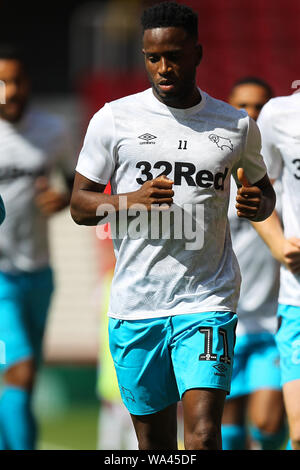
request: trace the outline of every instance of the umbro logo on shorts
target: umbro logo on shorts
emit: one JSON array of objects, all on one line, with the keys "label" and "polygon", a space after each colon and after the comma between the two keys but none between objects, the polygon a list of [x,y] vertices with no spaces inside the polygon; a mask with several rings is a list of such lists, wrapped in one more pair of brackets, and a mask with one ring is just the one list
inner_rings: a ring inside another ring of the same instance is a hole
[{"label": "umbro logo on shorts", "polygon": [[141,144],[154,144],[156,143],[152,141],[157,138],[157,137],[149,133],[146,133],[139,136],[137,137],[143,141],[141,142],[139,143]]},{"label": "umbro logo on shorts", "polygon": [[227,368],[224,364],[220,363],[212,366],[218,371],[218,373],[214,373],[216,374],[214,375],[225,376],[226,371],[227,373]]}]

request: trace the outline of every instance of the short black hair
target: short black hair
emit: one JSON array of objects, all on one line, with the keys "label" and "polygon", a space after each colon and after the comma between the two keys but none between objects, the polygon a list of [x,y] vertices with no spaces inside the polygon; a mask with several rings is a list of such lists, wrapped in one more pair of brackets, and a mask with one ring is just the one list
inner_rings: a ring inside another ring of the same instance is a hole
[{"label": "short black hair", "polygon": [[189,35],[197,40],[198,36],[198,14],[188,6],[171,1],[164,1],[147,8],[142,15],[141,20],[143,31],[150,29],[164,27],[182,27]]},{"label": "short black hair", "polygon": [[268,95],[269,99],[273,97],[273,91],[271,86],[264,80],[258,77],[252,76],[246,76],[236,81],[232,87],[232,91],[238,86],[248,84],[252,84],[257,85],[263,87],[266,91]]}]

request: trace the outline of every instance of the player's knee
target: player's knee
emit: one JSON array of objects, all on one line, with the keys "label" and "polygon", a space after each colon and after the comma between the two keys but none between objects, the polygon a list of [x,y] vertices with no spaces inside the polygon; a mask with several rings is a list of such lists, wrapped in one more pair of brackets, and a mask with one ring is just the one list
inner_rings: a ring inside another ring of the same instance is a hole
[{"label": "player's knee", "polygon": [[278,406],[274,407],[272,414],[268,408],[265,413],[260,406],[259,412],[251,413],[251,421],[253,426],[263,433],[270,434],[274,434],[279,432],[285,424],[285,417],[283,405],[281,407],[278,403]]},{"label": "player's knee", "polygon": [[278,418],[274,417],[260,416],[255,420],[254,425],[260,432],[270,434],[274,434],[278,432],[279,432],[283,425],[281,417]]},{"label": "player's knee", "polygon": [[7,384],[27,389],[32,389],[34,381],[35,375],[35,370],[34,361],[31,359],[15,364],[9,368],[5,373],[4,378],[4,382]]},{"label": "player's knee", "polygon": [[193,429],[186,429],[184,441],[186,450],[215,450],[219,449],[220,439],[220,431],[219,427],[213,424],[200,425],[200,424]]},{"label": "player's knee", "polygon": [[300,436],[296,437],[291,437],[292,446],[293,450],[300,450]]},{"label": "player's knee", "polygon": [[157,433],[149,433],[137,436],[138,442],[138,446],[139,450],[177,450],[177,437],[169,433],[165,433],[161,434]]},{"label": "player's knee", "polygon": [[290,429],[290,437],[292,444],[292,448],[295,450],[300,450],[300,422],[299,425],[295,426],[292,426]]}]

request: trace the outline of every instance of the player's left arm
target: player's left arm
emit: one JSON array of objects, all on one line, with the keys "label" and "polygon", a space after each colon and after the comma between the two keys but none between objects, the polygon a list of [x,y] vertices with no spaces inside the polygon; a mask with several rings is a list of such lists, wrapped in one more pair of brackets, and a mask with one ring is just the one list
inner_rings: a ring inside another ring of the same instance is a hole
[{"label": "player's left arm", "polygon": [[242,186],[238,190],[236,198],[237,217],[246,218],[254,222],[260,222],[268,218],[272,213],[275,207],[276,201],[276,195],[272,185],[267,174],[260,180],[252,185],[249,182],[243,169],[239,168],[237,171],[237,176]]},{"label": "player's left arm", "polygon": [[247,133],[245,139],[245,145],[241,157],[234,175],[239,189],[236,198],[236,207],[238,217],[246,218],[256,222],[262,221],[269,217],[273,211],[276,203],[276,194],[270,181],[265,163],[261,154],[261,135],[258,126],[254,120],[247,116]]}]

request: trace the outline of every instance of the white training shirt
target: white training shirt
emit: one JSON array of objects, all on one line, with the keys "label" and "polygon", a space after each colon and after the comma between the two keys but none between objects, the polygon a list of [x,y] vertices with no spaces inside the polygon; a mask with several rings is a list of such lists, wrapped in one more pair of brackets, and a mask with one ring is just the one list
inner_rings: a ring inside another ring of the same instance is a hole
[{"label": "white training shirt", "polygon": [[[258,124],[262,134],[262,151],[268,168],[268,172],[271,179],[282,178],[282,215],[285,238],[296,237],[300,238],[300,94],[296,93],[290,96],[273,98],[263,107],[258,120]],[[295,275],[282,265],[281,268],[280,280],[279,303],[289,305],[300,306],[300,275]]]},{"label": "white training shirt", "polygon": [[[106,184],[110,181],[113,195],[137,191],[146,180],[157,177],[163,172],[174,181],[174,203],[170,210],[182,210],[197,223],[197,236],[204,236],[203,244],[188,245],[189,231],[180,239],[175,229],[179,218],[178,211],[171,228],[172,236],[150,237],[150,229],[144,230],[139,238],[130,235],[131,228],[136,226],[134,219],[129,222],[127,232],[113,242],[117,261],[113,281],[108,315],[122,319],[138,319],[210,311],[236,311],[240,281],[239,267],[232,249],[227,215],[231,172],[235,175],[238,167],[243,167],[251,183],[258,182],[267,172],[260,152],[260,134],[255,122],[243,111],[237,110],[228,104],[213,98],[201,91],[202,99],[196,106],[186,109],[177,109],[166,106],[153,95],[152,88],[142,92],[111,102],[98,111],[90,122],[76,169],[80,174],[97,183]],[[199,215],[192,214],[191,204],[194,210],[199,209]]]},{"label": "white training shirt", "polygon": [[[233,249],[236,255],[240,268],[242,280],[241,285],[240,296],[237,309],[239,319],[236,332],[239,335],[267,332],[275,334],[277,326],[277,320],[276,315],[278,304],[279,279],[280,265],[271,254],[269,249],[247,219],[238,217],[235,209],[236,199],[236,183],[232,177],[231,186],[232,186],[228,214],[229,219]],[[276,192],[277,200],[276,206],[280,215],[280,187],[279,181],[273,186]]]},{"label": "white training shirt", "polygon": [[22,119],[16,125],[0,118],[0,194],[2,195],[6,210],[6,218],[0,230],[0,271],[15,273],[22,271],[29,272],[45,267],[49,264],[49,256],[47,226],[48,219],[40,213],[35,203],[36,190],[35,185],[36,179],[40,176],[49,176],[56,164],[68,178],[74,174],[75,163],[71,159],[70,146],[65,124],[60,118],[38,110],[28,110]]}]

